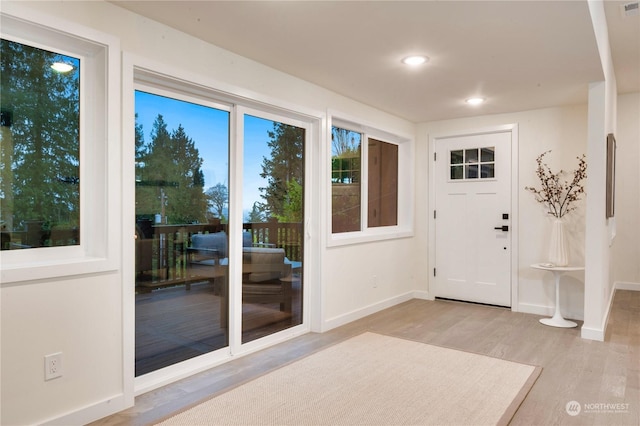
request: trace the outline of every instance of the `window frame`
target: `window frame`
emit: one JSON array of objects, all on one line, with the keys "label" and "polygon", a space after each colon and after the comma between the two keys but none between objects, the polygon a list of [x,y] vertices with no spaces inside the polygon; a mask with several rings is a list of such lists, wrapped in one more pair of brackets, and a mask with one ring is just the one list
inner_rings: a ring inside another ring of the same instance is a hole
[{"label": "window frame", "polygon": [[[414,165],[413,160],[414,142],[413,138],[398,132],[386,130],[367,124],[363,120],[348,118],[343,114],[329,112],[327,122],[327,159],[325,167],[328,171],[327,222],[327,246],[329,247],[409,237],[414,236]],[[331,136],[333,127],[337,127],[362,134],[361,151],[361,206],[360,210],[361,226],[359,231],[334,233],[332,227],[332,201],[331,163],[332,155]],[[369,157],[368,148],[368,142],[370,138],[398,146],[398,180],[397,225],[368,227],[368,187],[369,183],[368,162]]]},{"label": "window frame", "polygon": [[80,244],[71,246],[42,247],[25,250],[7,250],[2,252],[0,278],[1,286],[24,283],[28,281],[66,277],[116,270],[120,220],[117,216],[109,213],[117,208],[120,177],[117,172],[120,150],[117,138],[119,132],[120,76],[119,39],[73,23],[55,20],[16,6],[11,13],[4,9],[0,14],[2,38],[34,47],[75,57],[80,59],[80,127],[79,131],[80,147]]}]

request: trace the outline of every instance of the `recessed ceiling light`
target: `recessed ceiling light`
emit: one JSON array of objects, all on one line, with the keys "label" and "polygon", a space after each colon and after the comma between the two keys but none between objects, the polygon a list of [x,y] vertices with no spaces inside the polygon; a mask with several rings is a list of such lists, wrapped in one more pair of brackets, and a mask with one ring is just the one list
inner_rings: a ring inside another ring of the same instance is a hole
[{"label": "recessed ceiling light", "polygon": [[479,105],[485,102],[485,98],[479,97],[472,97],[474,98],[469,98],[465,100],[466,103],[470,105]]},{"label": "recessed ceiling light", "polygon": [[56,62],[51,65],[52,69],[57,72],[61,73],[65,73],[69,72],[74,69],[74,66],[70,64],[63,62]]},{"label": "recessed ceiling light", "polygon": [[411,56],[405,57],[402,61],[404,64],[416,66],[414,65],[420,65],[425,63],[429,61],[429,57],[423,56],[418,55],[416,56]]}]

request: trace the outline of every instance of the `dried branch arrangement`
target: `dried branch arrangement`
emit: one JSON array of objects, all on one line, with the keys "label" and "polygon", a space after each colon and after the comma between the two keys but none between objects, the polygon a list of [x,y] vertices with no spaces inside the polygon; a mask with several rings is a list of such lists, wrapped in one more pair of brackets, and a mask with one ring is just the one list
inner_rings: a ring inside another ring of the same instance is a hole
[{"label": "dried branch arrangement", "polygon": [[552,215],[557,218],[561,218],[576,208],[574,203],[581,199],[581,195],[585,193],[584,187],[582,182],[587,176],[586,171],[587,167],[585,155],[578,157],[578,168],[573,171],[573,178],[571,181],[567,180],[561,180],[563,176],[569,174],[565,171],[561,170],[557,173],[553,173],[549,166],[544,161],[544,157],[551,151],[549,150],[538,156],[536,160],[537,166],[536,172],[541,184],[539,188],[531,187],[525,187],[525,190],[532,192],[538,202],[544,204],[548,210],[548,214]]}]

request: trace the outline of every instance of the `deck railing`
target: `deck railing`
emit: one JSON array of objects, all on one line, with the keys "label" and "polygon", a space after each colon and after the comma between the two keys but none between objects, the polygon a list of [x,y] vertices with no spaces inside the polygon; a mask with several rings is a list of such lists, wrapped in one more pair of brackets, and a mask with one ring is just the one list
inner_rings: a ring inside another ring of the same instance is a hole
[{"label": "deck railing", "polygon": [[[196,224],[154,225],[149,222],[137,222],[136,270],[140,279],[142,273],[147,273],[146,280],[171,282],[189,279],[187,270],[189,250],[192,246],[192,235],[197,234],[203,234],[219,232],[227,232],[229,227],[225,224]],[[302,223],[281,223],[274,221],[260,223],[243,223],[243,232],[251,232],[251,241],[254,246],[281,248],[285,249],[285,256],[291,261],[302,261],[303,234]]]},{"label": "deck railing", "polygon": [[46,247],[50,247],[76,245],[80,244],[80,233],[78,228],[65,228],[43,229],[42,222],[28,224],[26,231],[1,231],[2,239],[0,249],[6,250]]}]

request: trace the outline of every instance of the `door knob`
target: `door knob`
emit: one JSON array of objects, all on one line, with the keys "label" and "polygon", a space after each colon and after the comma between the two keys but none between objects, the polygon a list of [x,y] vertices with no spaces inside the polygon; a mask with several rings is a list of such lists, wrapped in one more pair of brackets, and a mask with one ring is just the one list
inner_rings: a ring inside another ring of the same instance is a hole
[{"label": "door knob", "polygon": [[496,227],[493,229],[498,230],[502,230],[504,232],[508,232],[509,228],[508,225],[504,225],[502,226]]}]

